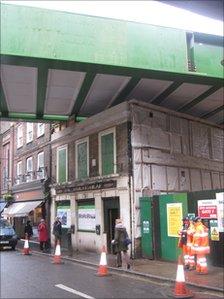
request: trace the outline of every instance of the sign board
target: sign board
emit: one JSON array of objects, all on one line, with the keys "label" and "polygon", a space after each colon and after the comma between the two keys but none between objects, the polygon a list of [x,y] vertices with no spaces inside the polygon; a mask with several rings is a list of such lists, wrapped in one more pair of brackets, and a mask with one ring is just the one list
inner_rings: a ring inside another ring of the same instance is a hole
[{"label": "sign board", "polygon": [[78,208],[78,229],[80,230],[95,231],[95,227],[96,223],[95,218],[96,218],[95,205],[79,205]]},{"label": "sign board", "polygon": [[219,234],[218,225],[218,221],[216,220],[210,220],[210,230],[211,240],[214,241],[219,241]]},{"label": "sign board", "polygon": [[167,226],[168,232],[167,232],[169,237],[179,237],[178,232],[180,229],[182,225],[182,217],[183,219],[182,212],[182,203],[170,203],[166,205],[167,207]]},{"label": "sign board", "polygon": [[57,209],[57,215],[60,219],[62,224],[62,228],[70,228],[71,224],[71,215],[70,206],[61,206],[60,208],[60,205]]},{"label": "sign board", "polygon": [[212,219],[217,218],[217,201],[215,199],[209,200],[210,199],[206,200],[198,200],[198,216],[202,218],[203,219]]},{"label": "sign board", "polygon": [[221,193],[216,193],[217,208],[218,214],[218,218],[217,216],[218,222],[218,226],[219,232],[224,232],[224,192],[219,192]]}]

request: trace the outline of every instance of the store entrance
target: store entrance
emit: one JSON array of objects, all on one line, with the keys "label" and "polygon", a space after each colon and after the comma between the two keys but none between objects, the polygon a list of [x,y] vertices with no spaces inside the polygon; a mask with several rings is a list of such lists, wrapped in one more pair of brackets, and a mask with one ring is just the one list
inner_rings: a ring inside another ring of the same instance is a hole
[{"label": "store entrance", "polygon": [[109,253],[113,252],[112,251],[111,246],[111,242],[114,238],[115,228],[115,220],[120,217],[119,197],[112,197],[110,198],[103,198],[104,208],[104,233],[108,234],[107,235],[107,248]]}]

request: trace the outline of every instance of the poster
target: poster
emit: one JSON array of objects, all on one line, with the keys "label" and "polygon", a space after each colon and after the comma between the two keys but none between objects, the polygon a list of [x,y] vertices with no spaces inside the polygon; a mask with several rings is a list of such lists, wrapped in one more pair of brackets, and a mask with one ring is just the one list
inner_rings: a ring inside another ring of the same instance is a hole
[{"label": "poster", "polygon": [[71,224],[71,214],[70,207],[68,206],[61,206],[60,208],[60,205],[57,209],[57,215],[60,219],[62,224],[62,228],[70,228]]},{"label": "poster", "polygon": [[179,237],[178,232],[181,228],[182,224],[182,203],[169,203],[171,204],[167,204],[167,222],[168,236],[171,237]]},{"label": "poster", "polygon": [[217,201],[214,199],[209,199],[207,200],[198,200],[198,216],[202,218],[203,219],[212,219],[217,218]]},{"label": "poster", "polygon": [[95,231],[95,227],[96,223],[95,219],[96,217],[95,209],[95,205],[79,205],[78,208],[78,229],[80,230]]},{"label": "poster", "polygon": [[219,232],[224,232],[224,192],[219,192],[221,193],[216,193],[217,209],[218,213],[217,214],[218,226]]},{"label": "poster", "polygon": [[216,220],[210,220],[210,232],[211,240],[214,241],[219,241],[219,234],[218,225],[218,221]]}]

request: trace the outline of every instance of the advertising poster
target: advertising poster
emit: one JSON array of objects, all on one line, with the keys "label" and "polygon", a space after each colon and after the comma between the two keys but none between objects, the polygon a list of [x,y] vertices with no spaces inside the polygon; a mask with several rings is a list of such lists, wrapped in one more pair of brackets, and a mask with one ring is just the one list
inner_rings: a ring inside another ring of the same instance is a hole
[{"label": "advertising poster", "polygon": [[211,240],[214,241],[219,241],[219,234],[218,225],[218,221],[216,220],[210,220],[210,232]]},{"label": "advertising poster", "polygon": [[70,207],[68,206],[62,206],[57,208],[57,215],[60,219],[62,224],[62,228],[70,228],[71,224],[71,214]]},{"label": "advertising poster", "polygon": [[206,200],[198,200],[198,216],[202,218],[203,219],[212,219],[217,218],[217,201],[214,199]]},{"label": "advertising poster", "polygon": [[79,205],[78,208],[78,229],[80,230],[95,231],[95,227],[96,223],[95,219],[96,217],[95,209],[95,205]]},{"label": "advertising poster", "polygon": [[182,217],[183,219],[182,212],[182,203],[170,203],[168,204],[167,205],[167,222],[168,236],[171,237],[178,237],[178,232],[181,228],[182,224]]},{"label": "advertising poster", "polygon": [[219,232],[224,232],[224,192],[219,192],[221,193],[216,193],[217,209],[218,213],[217,218],[218,222],[218,226]]}]

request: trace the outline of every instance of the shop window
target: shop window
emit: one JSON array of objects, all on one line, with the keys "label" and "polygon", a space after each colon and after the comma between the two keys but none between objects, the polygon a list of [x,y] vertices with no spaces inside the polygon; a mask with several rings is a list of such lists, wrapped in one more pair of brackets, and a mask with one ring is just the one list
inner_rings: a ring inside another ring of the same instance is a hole
[{"label": "shop window", "polygon": [[33,123],[27,123],[27,125],[26,130],[27,128],[26,135],[26,143],[28,143],[32,141],[33,141]]},{"label": "shop window", "polygon": [[89,176],[89,142],[88,138],[86,138],[76,142],[76,177],[77,179],[81,179],[85,178]]},{"label": "shop window", "polygon": [[40,152],[37,157],[37,179],[39,179],[39,180],[44,178],[45,175],[44,170],[45,172],[44,165],[44,152]]},{"label": "shop window", "polygon": [[33,180],[33,159],[34,158],[31,157],[27,158],[26,163],[26,181],[29,182]]},{"label": "shop window", "polygon": [[64,146],[57,149],[57,182],[59,183],[66,182],[67,180],[67,146]]},{"label": "shop window", "polygon": [[70,203],[65,203],[67,202],[58,204],[57,209],[57,217],[59,217],[61,221],[62,227],[63,228],[70,228],[71,226],[71,216]]},{"label": "shop window", "polygon": [[45,124],[43,123],[38,123],[37,126],[37,137],[43,136],[45,131]]},{"label": "shop window", "polygon": [[115,132],[115,128],[99,133],[99,152],[100,150],[99,158],[100,174],[103,175],[107,175],[111,174],[116,173],[116,145]]},{"label": "shop window", "polygon": [[87,200],[78,202],[78,211],[77,220],[78,230],[81,231],[95,232],[96,221],[96,217],[95,204],[94,199],[85,199]]},{"label": "shop window", "polygon": [[23,146],[23,129],[22,124],[18,126],[17,129],[17,148],[19,148]]}]

